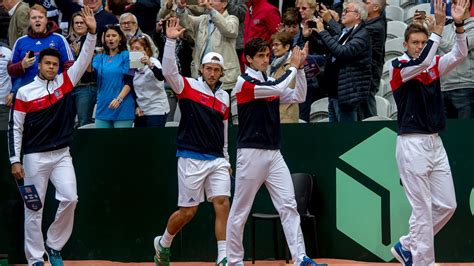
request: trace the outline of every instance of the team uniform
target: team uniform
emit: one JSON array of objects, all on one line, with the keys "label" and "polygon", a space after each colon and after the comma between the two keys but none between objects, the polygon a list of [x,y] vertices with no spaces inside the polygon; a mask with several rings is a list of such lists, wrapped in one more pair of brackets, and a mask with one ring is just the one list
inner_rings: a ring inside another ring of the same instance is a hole
[{"label": "team uniform", "polygon": [[178,206],[183,207],[197,206],[204,201],[204,191],[209,202],[216,196],[230,196],[230,178],[228,170],[230,167],[227,150],[227,134],[229,110],[229,95],[218,86],[213,92],[202,78],[196,79],[184,77],[180,75],[176,64],[175,51],[176,40],[167,39],[163,57],[163,74],[169,84],[177,95],[181,112],[181,118],[177,134],[178,180],[179,191]]},{"label": "team uniform", "polygon": [[[283,228],[292,257],[296,265],[300,265],[306,254],[294,192],[294,188],[289,170],[280,152],[281,142],[279,107],[281,103],[299,103],[305,101],[307,86],[304,71],[291,67],[278,79],[276,80],[248,67],[245,74],[240,76],[232,93],[236,98],[238,107],[239,121],[237,150],[236,177],[235,193],[229,216],[227,230],[227,256],[229,265],[243,265],[244,252],[242,241],[244,227],[256,194],[262,184],[266,185],[274,205],[280,216]],[[296,89],[288,88],[289,84],[296,77]]]},{"label": "team uniform", "polygon": [[[49,81],[36,76],[32,82],[20,88],[14,98],[10,116],[8,133],[10,162],[12,164],[21,162],[20,151],[24,152],[23,163],[25,175],[24,181],[25,185],[34,185],[42,201],[44,202],[49,179],[56,188],[56,199],[60,201],[54,222],[50,226],[47,233],[46,245],[55,250],[61,250],[69,238],[72,232],[75,208],[77,201],[76,180],[71,157],[69,153],[69,145],[71,141],[76,112],[71,92],[82,76],[92,59],[97,35],[88,34],[79,58],[68,70],[56,76],[54,80]],[[42,261],[45,249],[41,227],[42,219],[42,209],[37,211],[30,210],[25,205],[25,253],[29,265]]]},{"label": "team uniform", "polygon": [[444,130],[446,121],[440,85],[440,77],[460,64],[467,54],[467,43],[465,33],[457,34],[453,49],[448,53],[442,56],[435,56],[441,38],[438,34],[432,33],[419,57],[415,60],[406,54],[392,61],[390,69],[391,86],[398,110],[398,133],[396,151],[396,158],[405,193],[412,208],[412,212],[409,222],[409,231],[407,235],[400,238],[400,243],[404,250],[411,251],[413,258],[413,265],[424,266],[434,265],[435,261],[434,250],[434,235],[439,232],[452,216],[456,207],[456,200],[451,172],[446,152],[438,132]]}]

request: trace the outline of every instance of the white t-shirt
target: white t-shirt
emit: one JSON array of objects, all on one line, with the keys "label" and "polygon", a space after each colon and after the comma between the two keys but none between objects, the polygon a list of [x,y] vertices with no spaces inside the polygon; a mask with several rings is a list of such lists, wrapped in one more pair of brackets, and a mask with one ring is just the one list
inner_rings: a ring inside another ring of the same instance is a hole
[{"label": "white t-shirt", "polygon": [[5,100],[6,96],[10,93],[12,87],[10,75],[9,77],[7,70],[7,65],[10,60],[11,60],[12,56],[12,52],[9,48],[1,46],[0,49],[0,104],[3,105],[7,102]]}]

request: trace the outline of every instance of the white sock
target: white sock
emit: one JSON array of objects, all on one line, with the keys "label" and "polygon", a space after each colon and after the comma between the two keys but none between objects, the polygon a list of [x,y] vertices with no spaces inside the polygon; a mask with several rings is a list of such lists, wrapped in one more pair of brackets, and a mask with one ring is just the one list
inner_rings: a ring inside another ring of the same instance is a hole
[{"label": "white sock", "polygon": [[160,240],[160,243],[162,247],[168,248],[170,247],[174,237],[175,237],[175,235],[171,235],[166,229],[163,235]]},{"label": "white sock", "polygon": [[218,253],[217,262],[219,262],[226,257],[226,241],[224,240],[220,240],[222,241],[217,241]]}]

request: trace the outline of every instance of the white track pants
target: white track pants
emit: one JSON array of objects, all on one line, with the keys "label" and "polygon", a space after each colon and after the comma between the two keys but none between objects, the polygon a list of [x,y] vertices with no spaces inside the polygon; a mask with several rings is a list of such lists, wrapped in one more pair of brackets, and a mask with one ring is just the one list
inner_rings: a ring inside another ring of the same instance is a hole
[{"label": "white track pants", "polygon": [[434,265],[435,261],[434,248],[434,235],[439,232],[452,216],[456,207],[456,201],[455,194],[451,172],[446,152],[441,139],[438,135],[410,134],[410,135],[397,136],[396,157],[401,178],[407,198],[412,208],[412,212],[409,222],[409,231],[408,235],[401,237],[400,240],[402,246],[412,252],[414,266],[429,266]]},{"label": "white track pants", "polygon": [[[50,226],[47,232],[47,237],[46,244],[50,247],[56,250],[62,250],[72,233],[74,217],[74,212],[77,202],[77,198],[76,179],[71,157],[69,152],[69,148],[65,148],[54,151],[28,154],[24,155],[24,168],[26,175],[24,182],[25,185],[34,184],[44,206],[44,202],[49,179],[56,188],[55,198],[60,202],[54,221]],[[43,255],[45,251],[43,235],[41,228],[42,220],[43,208],[38,211],[33,211],[25,207],[25,254],[29,265],[39,261],[43,261]]]},{"label": "white track pants", "polygon": [[263,182],[268,190],[275,208],[278,212],[281,220],[287,243],[295,265],[300,265],[302,259],[305,255],[305,250],[304,241],[300,225],[300,217],[297,211],[297,206],[294,193],[294,188],[289,170],[279,150],[243,149],[238,149],[237,154],[236,179],[235,192],[227,224],[227,257],[230,266],[243,262],[244,254],[244,250],[242,242],[244,228],[256,194]]}]

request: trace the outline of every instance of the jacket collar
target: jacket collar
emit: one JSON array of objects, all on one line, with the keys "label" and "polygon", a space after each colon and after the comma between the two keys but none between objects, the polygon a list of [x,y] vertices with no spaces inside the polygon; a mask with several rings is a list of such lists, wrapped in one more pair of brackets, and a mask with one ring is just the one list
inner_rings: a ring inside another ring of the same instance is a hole
[{"label": "jacket collar", "polygon": [[249,75],[251,77],[257,79],[261,81],[267,81],[267,77],[266,74],[260,71],[255,70],[249,67],[247,67],[245,73]]}]

